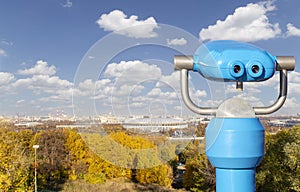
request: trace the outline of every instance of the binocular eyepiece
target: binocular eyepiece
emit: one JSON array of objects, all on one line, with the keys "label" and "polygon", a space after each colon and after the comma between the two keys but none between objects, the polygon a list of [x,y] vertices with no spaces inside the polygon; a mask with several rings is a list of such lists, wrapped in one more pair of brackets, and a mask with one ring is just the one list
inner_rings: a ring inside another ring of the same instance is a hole
[{"label": "binocular eyepiece", "polygon": [[187,56],[183,55],[174,57],[174,66],[176,70],[180,70],[181,84],[181,91],[183,100],[189,109],[199,114],[208,115],[212,115],[216,114],[216,108],[206,108],[195,105],[189,96],[188,83],[188,71],[192,70],[200,73],[204,78],[213,80],[215,81],[236,82],[236,88],[243,91],[243,82],[255,82],[267,80],[273,76],[276,70],[280,72],[280,86],[278,99],[272,105],[265,107],[255,107],[253,108],[256,115],[270,114],[278,110],[285,102],[287,94],[287,71],[292,71],[295,67],[295,60],[293,56],[274,56],[262,49],[250,44],[233,41],[211,41],[199,47],[194,55],[195,56]]},{"label": "binocular eyepiece", "polygon": [[277,57],[262,49],[250,44],[233,41],[223,41],[215,41],[209,42],[199,47],[193,57],[191,56],[175,56],[174,61],[175,69],[184,69],[196,71],[200,73],[205,78],[217,81],[231,81],[242,82],[263,81],[272,77],[276,70],[286,69],[289,71],[294,69],[295,64],[294,57],[284,56],[286,57]]}]

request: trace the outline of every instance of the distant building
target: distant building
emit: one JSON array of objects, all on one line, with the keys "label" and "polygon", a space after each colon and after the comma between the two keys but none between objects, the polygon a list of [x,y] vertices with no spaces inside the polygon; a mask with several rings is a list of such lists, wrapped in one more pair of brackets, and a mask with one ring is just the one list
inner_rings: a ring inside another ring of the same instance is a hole
[{"label": "distant building", "polygon": [[60,128],[65,129],[65,128],[72,129],[80,129],[87,128],[91,127],[91,124],[81,124],[83,125],[79,124],[74,124],[76,125],[56,125],[56,128]]},{"label": "distant building", "polygon": [[110,114],[109,115],[105,115],[99,116],[97,120],[100,121],[101,124],[119,124],[120,122],[118,118],[117,117]]},{"label": "distant building", "polygon": [[42,125],[42,123],[36,122],[18,122],[20,123],[15,123],[14,126],[17,127],[27,127],[25,128],[35,127],[39,125]]},{"label": "distant building", "polygon": [[266,123],[270,126],[283,127],[291,127],[295,125],[300,124],[300,119],[292,118],[290,119],[281,119],[271,120]]},{"label": "distant building", "polygon": [[45,122],[46,121],[50,121],[54,119],[50,116],[40,116],[39,119],[39,121]]},{"label": "distant building", "polygon": [[129,118],[131,119],[126,119],[123,124],[122,124],[125,129],[138,129],[145,132],[154,132],[167,131],[171,129],[184,129],[188,127],[188,123],[182,119],[180,118]]}]

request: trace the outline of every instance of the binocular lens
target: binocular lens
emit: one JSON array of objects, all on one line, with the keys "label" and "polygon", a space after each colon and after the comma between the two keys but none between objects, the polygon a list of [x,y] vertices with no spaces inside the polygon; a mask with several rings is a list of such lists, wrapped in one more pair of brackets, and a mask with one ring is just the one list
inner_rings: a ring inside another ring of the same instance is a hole
[{"label": "binocular lens", "polygon": [[235,65],[233,69],[233,70],[235,73],[239,73],[241,71],[241,67],[239,65]]},{"label": "binocular lens", "polygon": [[259,72],[259,66],[257,65],[253,65],[251,69],[254,74],[255,72],[255,74]]}]

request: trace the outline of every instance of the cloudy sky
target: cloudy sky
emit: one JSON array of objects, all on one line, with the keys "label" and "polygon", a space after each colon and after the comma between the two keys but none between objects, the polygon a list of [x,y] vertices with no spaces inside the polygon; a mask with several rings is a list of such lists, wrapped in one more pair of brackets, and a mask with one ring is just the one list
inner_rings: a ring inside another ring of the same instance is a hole
[{"label": "cloudy sky", "polygon": [[[37,115],[55,115],[57,111],[63,111],[67,115],[85,116],[110,113],[118,115],[173,115],[190,114],[181,101],[179,82],[179,73],[173,70],[173,58],[175,54],[193,55],[198,46],[208,41],[228,39],[251,43],[264,49],[275,55],[291,55],[300,61],[300,2],[296,0],[259,1],[249,0],[214,0],[164,1],[116,0],[106,1],[88,0],[28,0],[24,1],[10,0],[2,0],[0,6],[0,115],[14,115],[18,114]],[[268,81],[259,83],[247,83],[243,92],[237,92],[232,83],[216,83],[204,80],[199,74],[193,73],[190,80],[190,94],[194,102],[202,106],[216,106],[225,99],[234,96],[246,99],[252,106],[270,105],[278,97],[278,74]],[[300,112],[300,65],[294,71],[289,73],[289,95],[285,105],[276,115],[295,114]]]}]

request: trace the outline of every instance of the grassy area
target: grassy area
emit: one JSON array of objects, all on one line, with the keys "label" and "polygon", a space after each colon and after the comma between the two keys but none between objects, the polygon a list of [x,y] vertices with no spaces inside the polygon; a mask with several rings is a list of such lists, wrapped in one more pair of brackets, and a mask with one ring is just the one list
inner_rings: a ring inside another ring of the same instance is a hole
[{"label": "grassy area", "polygon": [[171,189],[157,185],[143,185],[135,183],[132,182],[125,178],[117,178],[119,179],[114,179],[110,180],[103,184],[89,184],[83,181],[78,181],[65,183],[63,187],[62,192],[100,192],[98,191],[105,192],[113,192],[111,191],[118,192],[154,192],[152,191],[159,192],[185,192],[185,190],[181,190]]}]

